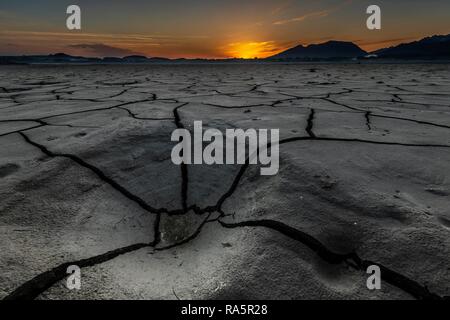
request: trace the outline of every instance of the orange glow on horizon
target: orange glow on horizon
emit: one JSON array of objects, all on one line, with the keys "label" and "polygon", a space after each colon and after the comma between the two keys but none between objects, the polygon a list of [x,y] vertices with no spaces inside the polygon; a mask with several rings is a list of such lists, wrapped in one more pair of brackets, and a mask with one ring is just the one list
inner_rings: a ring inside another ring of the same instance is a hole
[{"label": "orange glow on horizon", "polygon": [[266,58],[275,54],[283,50],[283,48],[278,47],[275,42],[271,41],[267,41],[263,42],[240,42],[228,44],[225,48],[225,55],[229,57],[236,58],[250,59],[257,58]]}]

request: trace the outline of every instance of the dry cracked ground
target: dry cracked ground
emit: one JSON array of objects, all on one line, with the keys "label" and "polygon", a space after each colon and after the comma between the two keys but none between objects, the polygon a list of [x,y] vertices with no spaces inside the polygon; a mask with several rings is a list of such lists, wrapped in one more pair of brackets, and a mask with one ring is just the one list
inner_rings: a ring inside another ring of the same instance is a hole
[{"label": "dry cracked ground", "polygon": [[[425,299],[438,299],[450,296],[450,65],[307,65],[284,64],[212,65],[96,66],[13,66],[0,68],[0,299]],[[202,120],[205,128],[280,128],[280,172],[274,176],[262,176],[256,165],[174,165],[171,160],[171,132],[178,127],[192,128],[194,120]],[[82,269],[82,289],[71,291],[65,287],[66,267],[74,263]],[[381,267],[382,290],[368,291],[366,268],[374,263]]]}]

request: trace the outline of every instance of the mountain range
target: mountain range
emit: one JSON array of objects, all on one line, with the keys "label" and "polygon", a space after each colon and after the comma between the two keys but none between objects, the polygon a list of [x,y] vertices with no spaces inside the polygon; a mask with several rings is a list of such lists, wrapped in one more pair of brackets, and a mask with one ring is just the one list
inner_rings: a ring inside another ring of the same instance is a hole
[{"label": "mountain range", "polygon": [[[300,61],[333,60],[363,59],[370,58],[374,59],[431,60],[450,60],[450,35],[437,35],[425,38],[421,40],[381,49],[368,53],[352,42],[336,41],[330,41],[319,44],[312,44],[307,46],[299,45],[265,59],[258,59],[258,61],[264,60],[273,61]],[[89,57],[73,56],[61,53],[46,55],[14,56],[0,56],[0,64],[56,64],[60,63],[79,64],[124,64],[172,62],[205,62],[214,61],[241,62],[247,60],[241,59],[221,59],[217,60],[199,59],[176,59],[172,60],[167,58],[155,57],[150,58],[138,55],[127,56],[122,58],[115,57],[93,58]]]},{"label": "mountain range", "polygon": [[300,45],[277,54],[267,59],[273,60],[314,60],[343,59],[372,58],[411,59],[450,59],[450,35],[435,35],[437,36],[428,37],[421,40],[402,44],[392,47],[380,49],[370,53],[363,50],[355,44],[351,42],[335,41],[330,41],[320,44],[314,44],[307,46]]},{"label": "mountain range", "polygon": [[149,58],[142,56],[137,55],[127,56],[122,58],[116,57],[106,57],[102,58],[92,57],[72,56],[64,53],[56,53],[58,54],[42,55],[16,56],[0,56],[0,64],[47,64],[70,63],[74,64],[93,63],[106,63],[110,64],[117,63],[144,63],[157,62],[170,61],[170,59],[157,57]]},{"label": "mountain range", "polygon": [[384,58],[390,58],[415,59],[419,58],[426,59],[448,59],[450,56],[450,35],[438,35],[436,36],[428,37],[421,40],[392,47],[378,50],[373,53],[379,57]]}]

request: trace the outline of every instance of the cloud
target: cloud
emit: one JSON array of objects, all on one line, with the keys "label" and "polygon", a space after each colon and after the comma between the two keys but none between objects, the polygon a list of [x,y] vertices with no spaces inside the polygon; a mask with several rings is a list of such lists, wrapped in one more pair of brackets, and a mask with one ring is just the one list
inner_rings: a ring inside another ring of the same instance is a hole
[{"label": "cloud", "polygon": [[80,49],[90,55],[101,56],[101,57],[110,56],[121,57],[129,55],[140,54],[136,52],[128,49],[119,48],[107,45],[100,43],[96,43],[92,44],[79,44],[69,45],[68,47],[75,49]]},{"label": "cloud", "polygon": [[329,15],[330,11],[326,10],[322,10],[324,11],[320,11],[309,13],[304,15],[289,19],[285,20],[280,20],[273,23],[275,25],[282,25],[295,22],[300,22],[313,17],[321,18]]},{"label": "cloud", "polygon": [[275,25],[282,25],[290,23],[299,22],[303,21],[307,19],[317,17],[315,18],[320,18],[325,17],[338,10],[353,3],[353,0],[346,0],[328,9],[325,9],[321,11],[317,11],[313,12],[300,16],[289,19],[284,20],[280,20],[273,23]]},{"label": "cloud", "polygon": [[287,0],[289,1],[286,1],[279,6],[274,8],[271,12],[271,15],[276,15],[280,13],[290,6],[291,6],[292,0]]}]

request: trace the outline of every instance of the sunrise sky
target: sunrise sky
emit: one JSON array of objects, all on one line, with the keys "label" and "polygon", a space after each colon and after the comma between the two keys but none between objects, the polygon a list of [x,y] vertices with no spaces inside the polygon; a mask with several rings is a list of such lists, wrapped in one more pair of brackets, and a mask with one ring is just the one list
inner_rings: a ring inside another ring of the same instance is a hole
[{"label": "sunrise sky", "polygon": [[[63,52],[74,55],[93,56],[122,56],[134,54],[174,58],[183,57],[189,58],[266,57],[298,44],[320,43],[331,39],[352,41],[368,51],[404,42],[409,42],[429,35],[450,33],[450,0],[444,0],[368,0],[175,0],[155,1],[133,0],[67,0],[0,0],[0,55],[45,54]],[[66,7],[72,4],[80,5],[82,12],[82,31],[70,31],[66,29]],[[372,4],[378,4],[382,10],[382,31],[370,31],[366,29],[366,8]]]}]

